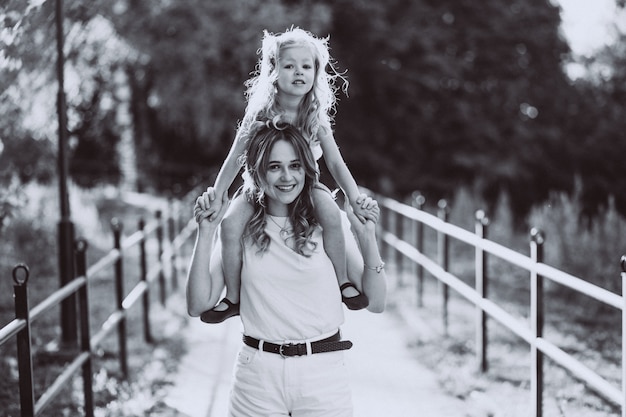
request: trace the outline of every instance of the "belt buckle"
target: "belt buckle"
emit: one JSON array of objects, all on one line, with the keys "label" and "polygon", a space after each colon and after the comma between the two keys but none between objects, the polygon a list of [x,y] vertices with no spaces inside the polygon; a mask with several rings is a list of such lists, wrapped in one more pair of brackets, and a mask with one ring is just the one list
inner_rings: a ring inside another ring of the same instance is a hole
[{"label": "belt buckle", "polygon": [[285,358],[289,357],[284,354],[284,348],[287,348],[293,346],[293,344],[291,343],[287,344],[281,344],[279,347],[279,352],[278,352],[280,356],[284,359],[287,359]]}]

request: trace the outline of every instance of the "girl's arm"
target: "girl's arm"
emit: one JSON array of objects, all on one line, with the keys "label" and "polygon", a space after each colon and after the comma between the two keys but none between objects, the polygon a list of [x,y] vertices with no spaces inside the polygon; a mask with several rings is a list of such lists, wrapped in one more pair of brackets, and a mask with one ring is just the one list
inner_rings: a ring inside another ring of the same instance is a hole
[{"label": "girl's arm", "polygon": [[341,188],[354,211],[354,213],[361,222],[365,223],[366,219],[375,221],[376,214],[372,212],[377,209],[377,203],[372,198],[360,193],[357,184],[344,161],[333,136],[329,125],[319,128],[318,135],[327,166],[333,177]]},{"label": "girl's arm", "polygon": [[360,193],[356,182],[344,161],[342,156],[333,136],[330,126],[321,126],[318,130],[318,136],[326,164],[331,174],[344,193],[347,197],[351,205],[355,205],[360,196]]},{"label": "girl's arm", "polygon": [[[227,192],[241,168],[239,161],[239,157],[245,152],[245,140],[238,132],[226,158],[218,173],[213,187],[216,195],[220,196]],[[220,202],[216,200],[211,202],[208,219],[215,222],[216,214],[220,209]]]},{"label": "girl's arm", "polygon": [[197,199],[194,209],[194,215],[198,224],[196,240],[189,267],[186,286],[186,297],[188,314],[194,317],[215,306],[224,288],[223,274],[218,273],[221,271],[220,252],[219,247],[214,247],[219,240],[216,236],[220,222],[228,206],[228,197],[226,192],[215,200],[219,201],[220,209],[215,216],[215,221],[202,221],[206,216],[206,210],[202,207],[213,191],[210,187],[202,196]]}]

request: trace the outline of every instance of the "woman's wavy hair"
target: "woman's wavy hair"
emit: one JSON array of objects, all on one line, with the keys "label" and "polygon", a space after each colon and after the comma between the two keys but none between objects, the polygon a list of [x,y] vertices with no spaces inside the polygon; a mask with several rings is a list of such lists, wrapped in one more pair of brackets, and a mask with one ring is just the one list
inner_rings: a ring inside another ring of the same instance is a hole
[{"label": "woman's wavy hair", "polygon": [[247,199],[254,207],[254,213],[247,225],[243,237],[243,242],[248,239],[259,248],[258,253],[266,252],[270,243],[270,237],[265,233],[267,208],[265,190],[268,186],[266,176],[270,160],[270,153],[276,143],[280,141],[286,141],[292,145],[304,170],[305,177],[304,188],[294,201],[288,207],[288,217],[293,229],[288,239],[294,239],[294,250],[301,255],[307,256],[307,249],[314,249],[318,244],[310,239],[314,230],[319,224],[314,214],[314,206],[312,198],[312,191],[318,181],[319,175],[316,164],[307,141],[299,131],[293,125],[268,121],[254,123],[251,128],[251,133],[243,159],[244,167],[242,191]]},{"label": "woman's wavy hair", "polygon": [[278,66],[281,52],[286,48],[297,46],[303,46],[310,49],[314,59],[315,67],[315,75],[313,88],[305,96],[300,104],[297,118],[293,124],[298,127],[307,139],[312,140],[316,138],[318,129],[322,126],[329,128],[334,118],[336,99],[336,79],[340,78],[343,82],[342,89],[347,94],[348,83],[344,75],[337,72],[329,52],[328,38],[318,38],[309,32],[294,26],[282,33],[274,34],[263,31],[262,47],[256,52],[261,55],[252,77],[245,82],[247,105],[244,116],[236,135],[250,136],[250,128],[255,121],[261,119],[269,119],[278,122],[282,113],[276,94],[277,90]]}]

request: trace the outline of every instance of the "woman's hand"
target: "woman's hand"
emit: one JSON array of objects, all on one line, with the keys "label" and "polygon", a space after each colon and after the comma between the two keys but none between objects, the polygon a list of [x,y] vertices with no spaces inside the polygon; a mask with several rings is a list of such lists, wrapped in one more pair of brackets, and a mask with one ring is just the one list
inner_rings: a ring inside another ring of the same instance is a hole
[{"label": "woman's hand", "polygon": [[356,236],[358,241],[360,242],[362,238],[369,236],[375,235],[376,226],[379,219],[380,211],[376,201],[374,200],[375,205],[369,212],[370,216],[362,221],[360,217],[354,212],[354,210],[347,200],[344,208],[351,225],[351,229]]}]

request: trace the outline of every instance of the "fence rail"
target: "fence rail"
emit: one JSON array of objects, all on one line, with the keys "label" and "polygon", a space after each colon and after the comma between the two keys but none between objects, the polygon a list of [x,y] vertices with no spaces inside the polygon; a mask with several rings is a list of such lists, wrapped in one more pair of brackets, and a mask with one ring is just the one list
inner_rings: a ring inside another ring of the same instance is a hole
[{"label": "fence rail", "polygon": [[[444,332],[448,331],[448,318],[449,287],[476,306],[476,354],[480,371],[488,371],[488,317],[498,322],[529,345],[531,358],[531,397],[533,417],[543,416],[543,359],[548,357],[608,400],[621,407],[622,417],[626,417],[626,298],[543,263],[544,238],[540,230],[531,230],[529,257],[488,239],[488,219],[482,211],[476,211],[475,234],[448,222],[448,207],[444,200],[439,202],[437,216],[423,210],[425,199],[417,193],[412,200],[413,206],[380,195],[376,196],[383,211],[380,238],[388,257],[394,257],[400,271],[405,258],[417,265],[417,306],[423,306],[423,287],[425,270],[442,284],[442,321]],[[176,265],[181,249],[193,235],[196,227],[192,220],[178,227],[177,211],[172,210],[166,222],[158,211],[155,220],[147,224],[141,220],[137,231],[125,238],[121,237],[122,222],[113,221],[114,247],[88,268],[86,262],[87,241],[76,241],[76,277],[30,310],[28,304],[29,268],[24,264],[17,265],[13,271],[16,318],[0,329],[0,346],[15,337],[17,342],[21,417],[37,416],[56,397],[71,377],[82,371],[85,416],[94,416],[92,358],[97,347],[117,329],[121,373],[126,377],[128,373],[125,322],[128,310],[140,302],[143,307],[144,340],[151,344],[149,292],[157,283],[161,304],[166,302],[165,266],[168,260],[172,265],[170,284],[173,290],[177,288]],[[543,338],[544,317],[543,312],[544,298],[543,289],[545,280],[552,281],[622,311],[622,387],[616,386],[554,344]],[[34,395],[30,326],[32,322],[73,294],[78,294],[80,336],[79,352],[37,400]],[[486,270],[489,255],[528,271],[531,291],[530,324],[513,316],[488,297],[489,278]],[[90,335],[88,297],[89,277],[112,268],[115,273],[117,306],[94,335]],[[449,271],[449,237],[475,248],[475,286],[470,286]],[[123,269],[126,250],[139,246],[140,281],[129,291],[124,291]],[[425,226],[437,233],[437,259],[432,259],[423,252]],[[157,261],[148,269],[146,243],[154,235],[157,243]],[[626,255],[621,258],[621,287],[626,291]],[[170,232],[165,240],[165,222]],[[406,227],[407,222],[415,224],[414,228]],[[415,234],[410,240],[407,235],[410,231]]]},{"label": "fence rail", "polygon": [[[440,200],[437,216],[423,211],[424,197],[414,193],[411,206],[378,194],[377,199],[384,213],[380,236],[388,257],[395,258],[398,268],[402,269],[402,258],[410,260],[417,265],[417,306],[423,306],[423,270],[442,283],[442,321],[444,332],[448,333],[448,287],[453,289],[475,306],[479,313],[476,319],[476,352],[479,368],[483,373],[488,369],[487,354],[488,345],[487,328],[487,316],[495,320],[529,344],[531,357],[531,396],[533,417],[543,416],[543,358],[548,357],[603,397],[621,408],[622,417],[626,417],[626,298],[590,283],[580,278],[543,263],[543,250],[544,238],[541,230],[531,229],[530,257],[487,239],[488,220],[482,211],[476,211],[475,234],[452,224],[447,221],[448,208],[444,200]],[[622,387],[616,386],[563,350],[543,337],[544,315],[544,298],[543,289],[545,280],[549,280],[622,311]],[[516,318],[487,297],[488,280],[486,269],[488,254],[528,271],[530,282],[530,325]],[[475,287],[470,286],[449,271],[449,237],[475,248]],[[423,231],[425,226],[437,232],[437,255],[435,261],[423,253]],[[621,258],[623,292],[626,292],[626,255]],[[403,226],[407,220],[417,226],[411,229]],[[410,229],[415,235],[410,238],[406,235]]]},{"label": "fence rail", "polygon": [[[75,250],[76,277],[32,308],[28,307],[28,283],[30,276],[29,268],[21,263],[13,269],[15,308],[16,318],[0,329],[0,347],[15,337],[17,344],[17,355],[19,378],[21,417],[31,417],[39,415],[58,395],[72,377],[82,370],[85,416],[94,417],[92,358],[96,350],[109,335],[117,330],[120,370],[125,379],[128,375],[126,321],[128,310],[142,301],[144,339],[146,343],[151,343],[149,290],[158,284],[160,302],[165,305],[167,296],[166,291],[165,268],[168,263],[172,265],[170,284],[173,290],[177,289],[176,267],[183,245],[188,242],[195,229],[193,221],[188,222],[178,231],[180,210],[170,209],[167,221],[169,230],[167,242],[164,233],[165,226],[161,211],[156,211],[156,219],[147,224],[142,218],[139,223],[139,230],[126,237],[122,238],[122,223],[116,219],[111,220],[115,246],[101,258],[88,268],[86,259],[87,241],[82,239],[77,240]],[[80,313],[76,325],[81,327],[78,351],[71,361],[37,399],[34,394],[31,325],[36,320],[74,294],[76,294]],[[96,334],[90,335],[88,297],[89,277],[110,269],[114,270],[116,293],[116,308],[105,320]],[[139,247],[139,260],[140,280],[129,292],[124,292],[124,272],[125,252],[134,247]],[[157,245],[156,261],[148,269],[146,243],[151,238],[155,238]]]}]

